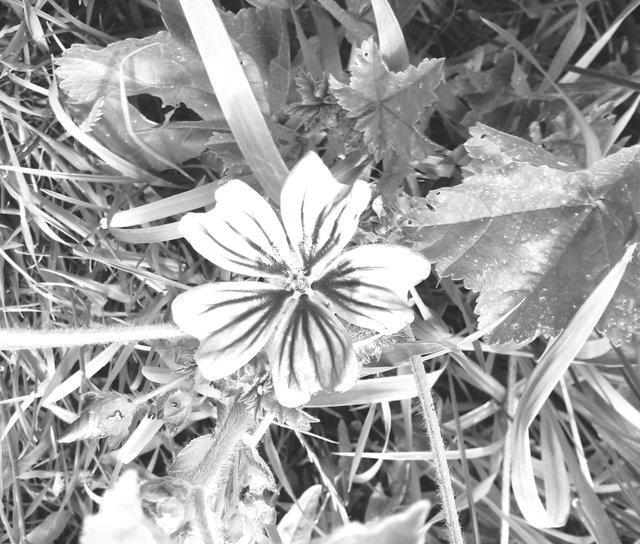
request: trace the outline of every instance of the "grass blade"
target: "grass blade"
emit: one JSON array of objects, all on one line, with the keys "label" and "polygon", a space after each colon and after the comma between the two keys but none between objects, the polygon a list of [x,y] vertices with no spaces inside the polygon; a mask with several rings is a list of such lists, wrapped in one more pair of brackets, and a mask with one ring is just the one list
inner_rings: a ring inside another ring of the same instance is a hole
[{"label": "grass blade", "polygon": [[515,498],[525,519],[531,524],[538,527],[552,527],[562,525],[568,512],[553,512],[543,505],[539,497],[533,469],[528,430],[549,396],[585,342],[607,307],[617,288],[636,249],[636,244],[632,244],[627,249],[620,261],[613,267],[576,313],[563,333],[552,342],[540,359],[529,379],[516,411],[513,424],[513,449],[512,484]]},{"label": "grass blade", "polygon": [[208,0],[181,0],[180,2],[211,83],[229,126],[246,161],[269,196],[279,201],[280,190],[288,174],[288,170],[278,151],[234,48],[226,29],[214,4]]}]

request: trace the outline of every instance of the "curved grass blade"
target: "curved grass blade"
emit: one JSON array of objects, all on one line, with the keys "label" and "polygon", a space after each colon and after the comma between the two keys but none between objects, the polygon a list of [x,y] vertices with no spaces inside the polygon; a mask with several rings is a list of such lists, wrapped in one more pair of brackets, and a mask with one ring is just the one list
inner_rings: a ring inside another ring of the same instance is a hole
[{"label": "curved grass blade", "polygon": [[[513,428],[513,445],[512,486],[516,500],[525,519],[531,524],[538,527],[555,527],[564,524],[568,511],[553,511],[544,505],[540,499],[534,475],[529,438],[529,427],[542,408],[548,397],[578,353],[610,302],[635,252],[637,244],[631,244],[617,264],[613,267],[576,313],[563,333],[552,342],[540,359],[535,369],[529,378],[514,417]],[[558,484],[550,481],[548,489]]]},{"label": "curved grass blade", "polygon": [[372,0],[371,3],[375,18],[378,34],[379,45],[382,56],[390,70],[397,72],[406,70],[409,65],[409,54],[401,28],[393,11],[387,0]]}]

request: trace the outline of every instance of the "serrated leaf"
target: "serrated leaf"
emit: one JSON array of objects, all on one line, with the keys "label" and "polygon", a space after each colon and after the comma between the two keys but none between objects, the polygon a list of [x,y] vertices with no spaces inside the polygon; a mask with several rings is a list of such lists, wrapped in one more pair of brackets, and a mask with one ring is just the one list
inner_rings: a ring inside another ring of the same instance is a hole
[{"label": "serrated leaf", "polygon": [[[480,293],[476,307],[480,327],[487,326],[522,301],[521,305],[489,336],[491,342],[529,341],[539,335],[554,336],[560,332],[604,276],[624,253],[626,244],[636,233],[636,215],[640,209],[640,146],[633,146],[598,161],[590,169],[574,171],[561,170],[556,163],[540,164],[541,154],[529,159],[526,148],[520,153],[513,149],[503,156],[521,157],[497,168],[491,160],[486,171],[481,168],[459,186],[435,191],[420,203],[415,197],[405,217],[415,225],[401,228],[436,265],[440,275],[463,279],[467,287]],[[635,255],[597,328],[618,344],[628,339],[633,332],[640,330],[640,262]],[[486,138],[500,147],[500,139],[487,133]]]},{"label": "serrated leaf", "polygon": [[437,99],[434,90],[443,78],[443,59],[425,59],[417,67],[411,66],[406,70],[399,72],[393,72],[388,69],[373,38],[368,38],[356,51],[349,84],[343,84],[331,76],[330,86],[339,103],[347,112],[348,116],[357,119],[355,128],[363,133],[365,144],[370,152],[378,160],[387,149],[393,149],[396,153],[411,159],[425,158],[439,147],[423,134],[420,128],[430,113],[430,105]]},{"label": "serrated leaf", "polygon": [[521,138],[505,133],[480,123],[469,129],[471,138],[464,144],[471,161],[465,168],[475,174],[486,173],[503,168],[512,163],[521,163],[533,166],[550,166],[556,169],[566,171],[574,171],[579,168],[573,163],[567,163],[560,160],[553,154],[541,147]]}]

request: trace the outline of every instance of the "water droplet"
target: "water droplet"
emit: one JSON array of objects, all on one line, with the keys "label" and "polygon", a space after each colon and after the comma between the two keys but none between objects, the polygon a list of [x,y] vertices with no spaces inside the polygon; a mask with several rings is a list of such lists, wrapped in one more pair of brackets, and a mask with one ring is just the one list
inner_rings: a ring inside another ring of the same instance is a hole
[{"label": "water droplet", "polygon": [[585,276],[585,280],[587,281],[591,281],[592,279],[592,275],[590,274],[586,274]]}]

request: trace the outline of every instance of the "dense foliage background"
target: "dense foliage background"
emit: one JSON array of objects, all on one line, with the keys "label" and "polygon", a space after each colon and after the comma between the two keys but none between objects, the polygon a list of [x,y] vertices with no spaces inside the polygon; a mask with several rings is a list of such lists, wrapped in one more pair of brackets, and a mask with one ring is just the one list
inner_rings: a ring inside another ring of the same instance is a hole
[{"label": "dense foliage background", "polygon": [[[0,64],[0,306],[0,543],[77,542],[85,519],[98,511],[103,493],[123,475],[120,488],[85,533],[84,542],[133,542],[135,534],[115,536],[109,532],[129,515],[156,542],[170,541],[150,520],[169,517],[184,490],[177,481],[214,441],[215,422],[266,367],[264,359],[229,382],[208,384],[193,365],[194,344],[171,325],[171,301],[190,286],[237,278],[203,260],[181,237],[176,224],[186,212],[212,208],[215,190],[234,177],[245,180],[275,204],[289,169],[309,150],[317,152],[339,181],[368,180],[375,194],[361,221],[355,243],[398,243],[423,253],[433,264],[433,275],[410,292],[417,316],[410,329],[367,345],[359,352],[364,376],[352,393],[318,395],[305,410],[285,410],[266,395],[257,404],[267,414],[257,451],[246,445],[236,452],[236,480],[217,490],[244,512],[225,528],[227,541],[308,542],[312,538],[397,541],[396,530],[409,542],[459,542],[446,507],[441,510],[438,485],[451,484],[465,542],[634,543],[640,534],[640,388],[637,341],[640,319],[640,265],[635,248],[640,201],[638,35],[640,2],[609,1],[269,0],[215,3],[194,20],[177,0],[75,1],[0,1]],[[425,434],[422,417],[425,400],[410,374],[423,361],[432,385],[439,423]],[[443,437],[450,474],[438,469],[435,435]],[[364,342],[370,335],[354,328],[351,339]],[[146,488],[125,472],[133,467]]]}]

